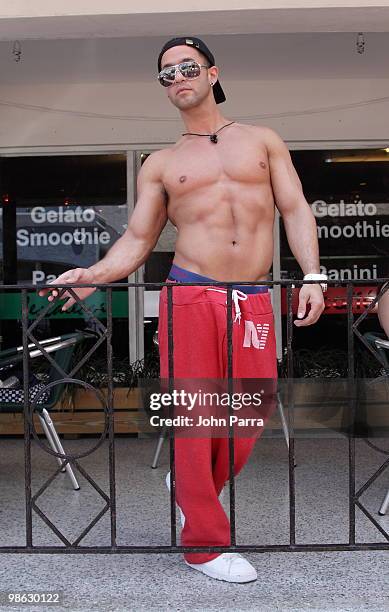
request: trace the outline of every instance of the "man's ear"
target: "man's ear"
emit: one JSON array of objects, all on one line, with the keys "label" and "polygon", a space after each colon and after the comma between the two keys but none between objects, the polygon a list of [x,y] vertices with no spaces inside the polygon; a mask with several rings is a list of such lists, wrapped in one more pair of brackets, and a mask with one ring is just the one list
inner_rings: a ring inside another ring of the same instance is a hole
[{"label": "man's ear", "polygon": [[210,82],[211,83],[215,84],[218,79],[219,71],[219,70],[216,66],[212,66],[212,67],[208,69],[208,73]]}]

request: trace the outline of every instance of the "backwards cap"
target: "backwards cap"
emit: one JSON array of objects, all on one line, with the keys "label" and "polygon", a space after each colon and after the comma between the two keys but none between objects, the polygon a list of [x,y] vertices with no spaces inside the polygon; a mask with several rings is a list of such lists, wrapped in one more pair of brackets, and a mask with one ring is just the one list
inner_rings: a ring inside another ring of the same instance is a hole
[{"label": "backwards cap", "polygon": [[[161,72],[161,63],[162,57],[167,50],[176,46],[180,46],[184,45],[195,48],[205,56],[209,62],[211,66],[215,66],[215,60],[213,55],[205,43],[201,39],[194,37],[176,37],[166,42],[161,51],[158,58],[158,72]],[[213,92],[215,100],[217,104],[224,102],[226,99],[224,92],[218,79],[213,86]]]}]

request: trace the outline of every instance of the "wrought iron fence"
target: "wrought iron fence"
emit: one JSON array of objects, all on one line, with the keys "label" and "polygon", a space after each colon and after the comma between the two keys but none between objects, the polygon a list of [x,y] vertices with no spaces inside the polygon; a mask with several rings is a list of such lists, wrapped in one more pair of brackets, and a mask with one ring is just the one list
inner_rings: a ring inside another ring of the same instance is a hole
[{"label": "wrought iron fence", "polygon": [[[294,286],[301,286],[301,281],[289,280],[265,282],[269,285],[280,285],[287,290],[287,314],[286,337],[289,447],[288,454],[289,500],[289,544],[237,545],[236,538],[234,452],[234,438],[230,425],[229,440],[230,546],[207,546],[185,547],[177,544],[176,525],[175,458],[174,431],[170,437],[170,464],[172,484],[170,494],[170,545],[130,546],[117,544],[117,531],[114,418],[112,358],[112,293],[114,289],[143,287],[154,290],[167,286],[168,320],[168,351],[169,385],[173,386],[174,358],[173,291],[177,285],[170,283],[120,283],[92,286],[106,291],[106,324],[96,317],[86,304],[78,299],[73,290],[86,285],[73,285],[67,289],[87,316],[94,321],[97,334],[96,342],[68,372],[52,358],[44,343],[35,337],[34,330],[52,309],[54,303],[50,303],[31,321],[28,302],[28,293],[37,288],[29,285],[2,286],[1,291],[21,292],[23,344],[24,440],[26,541],[24,546],[0,546],[1,553],[173,553],[192,552],[283,552],[380,550],[389,549],[389,534],[361,502],[361,496],[389,466],[389,456],[361,487],[356,488],[356,438],[353,425],[355,421],[357,394],[355,380],[354,337],[358,338],[381,362],[388,377],[387,363],[382,360],[382,355],[369,344],[359,330],[360,325],[388,287],[387,278],[373,281],[358,281],[358,285],[382,285],[376,297],[358,317],[353,314],[353,282],[330,281],[329,286],[347,286],[347,320],[348,392],[351,426],[348,431],[348,541],[341,543],[325,543],[305,544],[296,542],[296,509],[293,359],[293,327],[292,293]],[[86,452],[75,454],[55,451],[41,442],[34,425],[33,415],[39,406],[40,398],[54,387],[61,384],[78,385],[94,392],[101,403],[105,416],[105,427],[95,445]],[[58,475],[67,466],[80,473],[104,500],[105,506],[74,541],[70,541],[39,507],[39,499]],[[106,346],[108,392],[107,397],[98,389],[75,376],[96,350],[105,342]],[[29,349],[36,347],[58,373],[59,378],[46,384],[31,401],[29,390]],[[31,450],[32,438],[47,453],[57,458],[59,466],[39,489],[33,493]],[[95,452],[107,439],[108,443],[109,492],[105,492],[80,464],[80,459]],[[227,289],[227,328],[228,392],[233,393],[233,354],[232,283],[213,283]],[[87,546],[80,543],[106,513],[110,514],[110,544],[105,546]],[[356,508],[359,508],[387,542],[358,542],[356,538]],[[62,542],[63,546],[33,545],[33,511],[37,514]],[[180,286],[200,286],[206,283],[191,283],[180,283]],[[240,286],[260,284],[239,282]],[[377,451],[385,455],[389,453],[378,447]],[[62,290],[55,302],[61,300]]]}]

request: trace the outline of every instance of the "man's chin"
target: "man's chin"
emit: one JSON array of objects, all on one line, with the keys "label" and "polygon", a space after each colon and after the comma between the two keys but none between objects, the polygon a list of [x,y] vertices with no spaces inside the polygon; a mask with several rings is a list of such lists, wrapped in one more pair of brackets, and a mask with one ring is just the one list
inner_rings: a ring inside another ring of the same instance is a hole
[{"label": "man's chin", "polygon": [[180,110],[189,110],[192,108],[196,107],[198,104],[198,100],[197,100],[191,96],[189,99],[189,97],[183,98],[176,98],[171,102]]}]

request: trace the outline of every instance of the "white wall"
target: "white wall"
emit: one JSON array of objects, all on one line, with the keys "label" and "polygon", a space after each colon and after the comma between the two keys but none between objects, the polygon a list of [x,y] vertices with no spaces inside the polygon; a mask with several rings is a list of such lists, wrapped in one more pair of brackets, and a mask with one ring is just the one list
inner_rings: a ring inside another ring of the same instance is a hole
[{"label": "white wall", "polygon": [[[0,43],[0,146],[3,152],[18,147],[96,145],[155,144],[175,141],[183,129],[175,109],[166,98],[166,92],[156,82],[156,58],[165,38],[55,41],[23,41],[21,63],[13,62],[12,43]],[[214,52],[222,73],[221,80],[228,99],[223,106],[224,115],[233,119],[254,123],[263,123],[277,129],[287,141],[389,140],[389,77],[387,66],[389,51],[389,34],[366,34],[366,52],[361,56],[355,51],[356,34],[337,34],[254,35],[242,36],[207,36],[206,41]]]},{"label": "white wall", "polygon": [[124,0],[111,0],[108,5],[106,0],[34,0],[2,0],[0,12],[0,18],[23,17],[35,17],[81,15],[120,14],[156,12],[171,12],[229,10],[261,9],[332,8],[345,7],[349,8],[358,7],[385,7],[389,4],[387,0],[376,0],[372,1],[362,0],[188,0],[184,3],[180,0],[172,0],[162,3],[158,0],[145,0],[141,3]]}]

